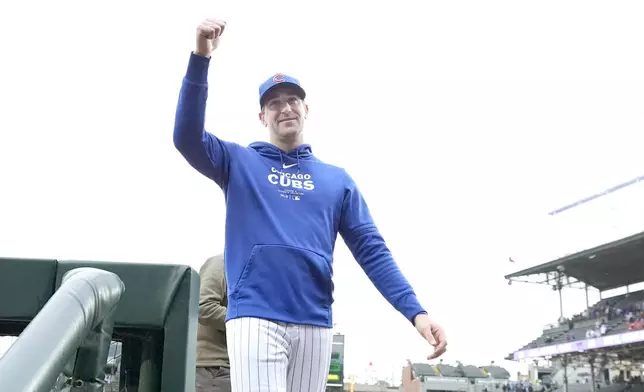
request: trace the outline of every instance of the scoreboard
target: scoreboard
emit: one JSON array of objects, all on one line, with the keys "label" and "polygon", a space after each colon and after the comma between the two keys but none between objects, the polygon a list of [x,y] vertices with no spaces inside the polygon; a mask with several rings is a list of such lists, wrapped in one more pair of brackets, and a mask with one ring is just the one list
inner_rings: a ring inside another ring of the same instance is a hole
[{"label": "scoreboard", "polygon": [[344,387],[344,335],[337,334],[333,336],[331,361],[327,379],[327,388],[334,389],[339,388],[341,391]]}]

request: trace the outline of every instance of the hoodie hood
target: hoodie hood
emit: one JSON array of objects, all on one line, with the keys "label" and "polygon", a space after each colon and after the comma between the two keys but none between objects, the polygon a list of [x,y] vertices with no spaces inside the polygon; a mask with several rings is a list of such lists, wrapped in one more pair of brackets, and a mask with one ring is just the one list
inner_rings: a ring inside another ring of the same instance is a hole
[{"label": "hoodie hood", "polygon": [[301,161],[310,160],[314,159],[311,146],[308,144],[303,144],[287,152],[272,144],[265,142],[253,142],[249,147],[253,149],[263,156],[272,160],[280,161],[280,168],[287,168],[283,166],[297,164],[298,173],[300,170],[300,165]]}]

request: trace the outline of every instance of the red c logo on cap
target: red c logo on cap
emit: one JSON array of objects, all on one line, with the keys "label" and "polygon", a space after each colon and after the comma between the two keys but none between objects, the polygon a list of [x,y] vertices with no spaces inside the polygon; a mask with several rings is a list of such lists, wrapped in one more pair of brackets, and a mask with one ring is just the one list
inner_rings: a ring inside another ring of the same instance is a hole
[{"label": "red c logo on cap", "polygon": [[275,74],[273,78],[273,82],[277,83],[281,83],[285,81],[285,78],[283,74]]}]

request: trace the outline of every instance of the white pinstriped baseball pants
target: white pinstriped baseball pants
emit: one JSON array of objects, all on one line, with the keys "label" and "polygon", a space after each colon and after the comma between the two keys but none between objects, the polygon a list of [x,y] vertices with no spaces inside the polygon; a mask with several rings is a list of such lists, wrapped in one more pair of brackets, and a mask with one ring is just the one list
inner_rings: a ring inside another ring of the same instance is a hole
[{"label": "white pinstriped baseball pants", "polygon": [[332,342],[332,329],[321,327],[283,323],[247,317],[229,320],[226,324],[228,350],[231,369],[232,392],[325,392],[330,362]]}]

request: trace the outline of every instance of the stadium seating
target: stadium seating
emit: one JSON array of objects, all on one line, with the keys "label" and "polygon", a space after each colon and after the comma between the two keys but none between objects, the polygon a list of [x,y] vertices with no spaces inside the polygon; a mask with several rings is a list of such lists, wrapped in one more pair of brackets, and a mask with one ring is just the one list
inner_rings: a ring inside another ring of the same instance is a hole
[{"label": "stadium seating", "polygon": [[436,365],[436,367],[442,376],[449,377],[465,377],[465,375],[463,371],[457,367],[449,365],[443,364],[438,364],[440,365]]},{"label": "stadium seating", "polygon": [[[595,328],[595,323],[604,317],[590,318],[585,318],[580,314],[573,317],[569,322],[543,331],[543,334],[520,349],[522,350],[552,345],[563,343],[567,341],[572,341],[586,339],[586,334],[587,330]],[[644,290],[605,299],[600,301],[589,308],[588,313],[592,315],[593,311],[598,311],[610,307],[626,310],[632,307],[639,302],[644,301]],[[624,332],[628,329],[628,324],[623,312],[621,315],[605,321],[606,331],[605,335],[609,335]]]},{"label": "stadium seating", "polygon": [[501,367],[493,365],[488,365],[490,366],[484,366],[480,367],[480,368],[483,372],[488,374],[491,377],[497,379],[509,379],[510,377],[510,373],[505,369]]},{"label": "stadium seating", "polygon": [[422,363],[416,363],[418,364],[414,364],[414,368],[418,375],[423,376],[436,377],[441,375],[437,367],[433,365]]},{"label": "stadium seating", "polygon": [[459,364],[455,366],[444,364],[433,365],[424,363],[414,363],[414,368],[419,375],[431,377],[453,377],[473,379],[482,378],[507,379],[510,377],[509,371],[501,367],[492,365],[479,367],[471,365],[465,365]]},{"label": "stadium seating", "polygon": [[465,376],[465,377],[472,378],[487,378],[488,376],[483,373],[479,367],[468,365],[462,366],[464,365],[459,365],[460,370],[462,371]]}]

